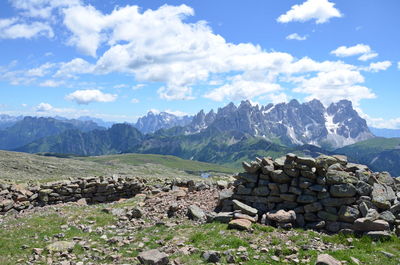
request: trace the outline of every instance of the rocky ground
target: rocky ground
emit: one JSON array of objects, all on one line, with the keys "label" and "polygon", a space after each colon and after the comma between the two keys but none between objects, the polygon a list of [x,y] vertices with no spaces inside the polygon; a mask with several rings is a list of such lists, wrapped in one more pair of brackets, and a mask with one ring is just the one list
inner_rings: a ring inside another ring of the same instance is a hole
[{"label": "rocky ground", "polygon": [[[84,200],[77,202],[34,208],[18,213],[0,216],[0,264],[202,264],[207,263],[230,264],[313,264],[390,264],[400,264],[400,240],[394,236],[383,241],[374,241],[368,237],[355,237],[351,235],[329,235],[310,230],[292,229],[286,230],[250,222],[250,226],[242,231],[233,226],[218,222],[206,222],[216,218],[211,212],[216,208],[220,196],[221,188],[226,188],[227,183],[221,181],[219,186],[210,187],[198,185],[192,188],[174,186],[170,189],[155,187],[130,199],[122,199],[114,203],[86,205]],[[248,218],[242,214],[240,220]]]}]

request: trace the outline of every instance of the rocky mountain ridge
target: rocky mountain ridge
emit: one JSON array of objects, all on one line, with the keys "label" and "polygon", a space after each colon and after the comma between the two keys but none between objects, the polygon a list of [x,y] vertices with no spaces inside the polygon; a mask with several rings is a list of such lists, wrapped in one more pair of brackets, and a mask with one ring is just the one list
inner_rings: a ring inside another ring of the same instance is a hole
[{"label": "rocky mountain ridge", "polygon": [[192,120],[192,116],[179,116],[166,112],[156,113],[150,110],[146,115],[138,119],[134,126],[144,134],[148,133],[152,133],[161,129],[168,129],[177,126],[185,126],[189,124]]}]

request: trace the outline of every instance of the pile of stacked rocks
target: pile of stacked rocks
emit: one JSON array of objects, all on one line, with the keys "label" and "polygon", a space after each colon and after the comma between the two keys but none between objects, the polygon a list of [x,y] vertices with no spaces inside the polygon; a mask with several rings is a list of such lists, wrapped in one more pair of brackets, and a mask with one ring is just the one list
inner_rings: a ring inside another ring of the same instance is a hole
[{"label": "pile of stacked rocks", "polygon": [[107,202],[117,200],[121,198],[128,198],[142,192],[144,186],[141,182],[134,178],[114,176],[107,178],[102,177],[82,178],[74,180],[68,180],[49,183],[38,186],[26,186],[18,184],[11,185],[5,184],[0,184],[0,215],[10,211],[19,211],[37,206],[45,206],[43,205],[71,202],[77,201],[83,199],[88,203]]},{"label": "pile of stacked rocks", "polygon": [[275,160],[268,157],[262,159],[258,158],[251,163],[243,162],[243,166],[246,172],[237,175],[232,194],[227,190],[220,193],[220,213],[214,217],[227,220],[239,213],[247,215],[245,219],[250,220],[254,219],[263,223],[285,228],[289,228],[294,226],[333,232],[360,232],[379,237],[389,235],[391,230],[400,235],[400,178],[392,178],[388,172],[374,173],[363,165],[348,163],[346,156],[327,156],[323,155],[316,158],[300,157],[293,154],[287,154],[286,156]]}]

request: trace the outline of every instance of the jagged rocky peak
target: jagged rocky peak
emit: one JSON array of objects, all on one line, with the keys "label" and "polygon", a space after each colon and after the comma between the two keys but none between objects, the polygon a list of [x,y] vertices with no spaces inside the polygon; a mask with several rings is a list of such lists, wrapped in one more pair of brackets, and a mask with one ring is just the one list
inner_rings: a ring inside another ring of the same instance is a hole
[{"label": "jagged rocky peak", "polygon": [[249,134],[252,136],[261,136],[267,138],[280,138],[284,144],[293,144],[297,145],[310,144],[319,146],[328,144],[332,147],[340,147],[344,145],[350,144],[373,137],[368,128],[364,119],[363,120],[353,108],[350,101],[344,100],[331,104],[327,109],[319,100],[315,99],[308,102],[302,103],[294,99],[287,103],[280,103],[275,105],[271,103],[265,106],[252,105],[250,101],[243,101],[237,106],[232,102],[225,106],[219,109],[212,122],[204,122],[204,113],[203,111],[198,114],[201,118],[201,124],[197,118],[193,120],[190,133],[196,133],[209,127],[223,131],[230,131],[234,130]]},{"label": "jagged rocky peak", "polygon": [[203,109],[192,117],[178,117],[169,113],[150,113],[137,121],[136,127],[144,133],[153,132],[162,128],[170,128],[176,126],[184,126],[184,134],[194,134],[209,129],[219,131],[235,131],[253,136],[262,137],[269,139],[279,138],[283,144],[294,145],[312,144],[317,146],[328,145],[334,148],[340,147],[373,137],[366,123],[353,108],[352,103],[346,99],[332,104],[327,108],[317,99],[302,103],[294,99],[287,103],[271,104],[264,106],[254,105],[248,100],[243,101],[237,106],[232,102],[225,106],[218,109],[216,113],[212,110],[206,114]]},{"label": "jagged rocky peak", "polygon": [[171,128],[177,126],[185,126],[192,122],[193,116],[178,116],[171,113],[166,112],[162,112],[158,113],[153,111],[149,111],[146,115],[138,119],[138,121],[133,125],[143,133],[152,133],[158,130]]}]

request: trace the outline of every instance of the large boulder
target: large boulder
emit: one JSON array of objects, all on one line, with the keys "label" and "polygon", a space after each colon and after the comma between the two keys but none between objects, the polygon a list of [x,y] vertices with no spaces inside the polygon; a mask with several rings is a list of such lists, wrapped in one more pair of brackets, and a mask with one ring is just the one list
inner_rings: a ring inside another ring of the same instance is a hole
[{"label": "large boulder", "polygon": [[320,155],[322,156],[317,157],[315,161],[317,167],[328,169],[328,167],[338,162],[338,161],[335,157],[324,155]]},{"label": "large boulder", "polygon": [[290,177],[281,170],[275,170],[270,173],[270,174],[273,181],[277,183],[290,183],[292,179],[291,177]]},{"label": "large boulder", "polygon": [[395,182],[393,177],[391,176],[389,172],[381,172],[377,174],[376,179],[377,179],[379,183],[384,184],[391,186],[394,185]]},{"label": "large boulder", "polygon": [[382,231],[389,230],[389,224],[387,221],[381,220],[376,220],[372,221],[368,218],[359,218],[355,220],[353,225],[352,228],[356,231],[368,232],[369,231]]},{"label": "large boulder", "polygon": [[330,194],[334,197],[352,197],[356,195],[356,189],[354,185],[349,183],[342,183],[344,184],[340,184],[332,185],[330,189]]},{"label": "large boulder", "polygon": [[188,214],[189,218],[196,221],[200,221],[205,220],[206,216],[203,210],[199,207],[195,205],[192,205],[188,207]]},{"label": "large boulder", "polygon": [[342,263],[328,254],[319,254],[317,258],[316,265],[341,265]]},{"label": "large boulder", "polygon": [[360,213],[358,209],[350,206],[341,206],[338,214],[339,216],[339,220],[342,221],[352,223],[359,217]]},{"label": "large boulder", "polygon": [[376,183],[373,185],[373,189],[371,194],[372,198],[372,203],[377,207],[380,209],[388,210],[391,206],[391,201],[392,201],[396,199],[396,195],[391,187],[388,186],[384,184],[380,184]]},{"label": "large boulder", "polygon": [[249,230],[251,228],[252,222],[250,220],[244,219],[234,219],[229,222],[228,227],[229,228],[241,230]]},{"label": "large boulder", "polygon": [[266,215],[267,219],[273,221],[277,223],[291,223],[295,221],[296,221],[296,214],[293,210],[287,211],[283,210],[279,210],[275,212],[268,212]]},{"label": "large boulder", "polygon": [[59,241],[52,243],[45,248],[50,252],[61,252],[72,251],[72,250],[75,246],[75,242],[71,241]]},{"label": "large boulder", "polygon": [[141,264],[152,265],[166,265],[169,263],[169,259],[167,255],[164,253],[156,249],[151,249],[153,250],[144,251],[140,253],[139,252],[138,258]]},{"label": "large boulder", "polygon": [[251,216],[255,216],[258,212],[258,210],[243,203],[237,200],[233,200],[233,206],[235,210],[240,210],[242,213],[247,214]]},{"label": "large boulder", "polygon": [[334,184],[350,183],[354,184],[358,182],[358,181],[357,177],[354,176],[349,173],[344,171],[332,170],[328,170],[326,174],[326,180],[327,184],[333,185]]}]

